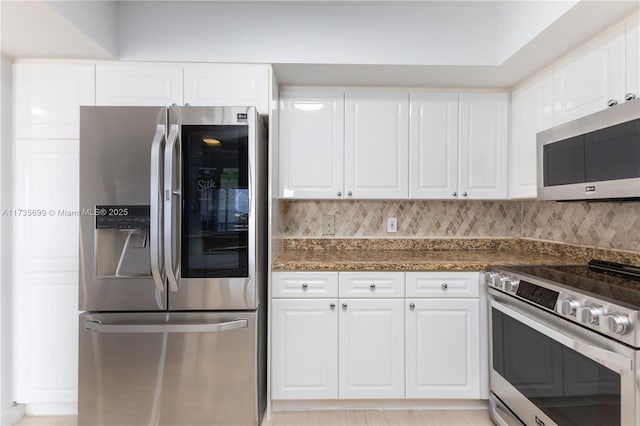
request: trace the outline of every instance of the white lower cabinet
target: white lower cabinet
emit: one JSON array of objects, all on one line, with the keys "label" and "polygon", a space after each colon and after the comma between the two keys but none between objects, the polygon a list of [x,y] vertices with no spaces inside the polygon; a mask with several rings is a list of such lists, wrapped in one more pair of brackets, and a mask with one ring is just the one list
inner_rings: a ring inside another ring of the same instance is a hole
[{"label": "white lower cabinet", "polygon": [[479,299],[406,299],[407,308],[405,328],[406,336],[406,397],[410,399],[423,398],[454,399],[458,398],[471,399],[480,399],[479,314]]},{"label": "white lower cabinet", "polygon": [[337,299],[280,299],[272,301],[272,399],[336,399],[338,395],[338,341],[337,337],[338,321]]},{"label": "white lower cabinet", "polygon": [[[277,272],[273,274],[271,392],[273,400],[342,399],[476,399],[487,398],[481,388],[486,381],[481,378],[487,369],[482,364],[481,336],[484,329],[480,317],[479,272]],[[308,292],[312,282],[323,283],[323,298]],[[389,296],[381,297],[375,293],[380,290]],[[306,290],[290,291],[306,285]],[[367,291],[351,292],[362,287]]]},{"label": "white lower cabinet", "polygon": [[404,398],[404,301],[400,299],[340,299],[339,332],[339,398],[344,399],[389,399]]}]

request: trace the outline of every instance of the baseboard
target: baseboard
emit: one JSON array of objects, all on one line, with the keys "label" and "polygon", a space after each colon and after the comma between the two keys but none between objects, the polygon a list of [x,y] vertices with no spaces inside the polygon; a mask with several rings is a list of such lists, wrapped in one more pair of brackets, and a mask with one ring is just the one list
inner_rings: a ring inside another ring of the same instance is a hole
[{"label": "baseboard", "polygon": [[31,403],[25,404],[26,415],[32,416],[57,415],[77,415],[78,411],[78,402],[61,402],[49,403],[45,402],[43,403]]},{"label": "baseboard", "polygon": [[271,402],[271,406],[272,412],[295,410],[343,410],[374,409],[403,410],[458,410],[481,409],[488,409],[488,400],[443,400],[431,399],[419,400],[403,399],[401,400],[275,400]]},{"label": "baseboard", "polygon": [[25,408],[23,404],[17,404],[3,411],[0,416],[0,425],[5,426],[10,426],[16,423],[25,416]]}]

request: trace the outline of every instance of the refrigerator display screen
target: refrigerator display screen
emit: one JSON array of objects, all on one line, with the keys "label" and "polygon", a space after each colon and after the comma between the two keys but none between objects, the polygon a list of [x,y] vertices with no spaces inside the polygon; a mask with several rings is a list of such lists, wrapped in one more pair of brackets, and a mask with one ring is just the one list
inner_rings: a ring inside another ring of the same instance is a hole
[{"label": "refrigerator display screen", "polygon": [[249,180],[248,151],[248,127],[239,125],[192,126],[182,125],[183,154],[183,191],[184,197],[182,213],[182,276],[186,278],[231,277],[248,277],[248,222],[250,201],[248,184]]}]

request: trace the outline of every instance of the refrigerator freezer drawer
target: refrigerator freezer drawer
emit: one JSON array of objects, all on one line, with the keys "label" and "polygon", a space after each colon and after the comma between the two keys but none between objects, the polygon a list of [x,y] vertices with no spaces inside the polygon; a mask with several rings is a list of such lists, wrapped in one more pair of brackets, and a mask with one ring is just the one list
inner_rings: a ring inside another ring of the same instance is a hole
[{"label": "refrigerator freezer drawer", "polygon": [[262,345],[257,328],[258,312],[226,312],[80,314],[79,425],[257,425],[264,409],[264,373],[261,360]]}]

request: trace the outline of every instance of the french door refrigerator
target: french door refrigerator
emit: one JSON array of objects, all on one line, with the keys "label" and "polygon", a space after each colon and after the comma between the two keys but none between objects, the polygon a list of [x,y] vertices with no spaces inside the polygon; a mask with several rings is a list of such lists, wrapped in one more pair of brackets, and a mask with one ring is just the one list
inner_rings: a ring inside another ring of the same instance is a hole
[{"label": "french door refrigerator", "polygon": [[267,147],[266,128],[254,107],[81,107],[80,146],[80,293],[79,344],[79,425],[259,425],[266,405],[266,369]]}]

